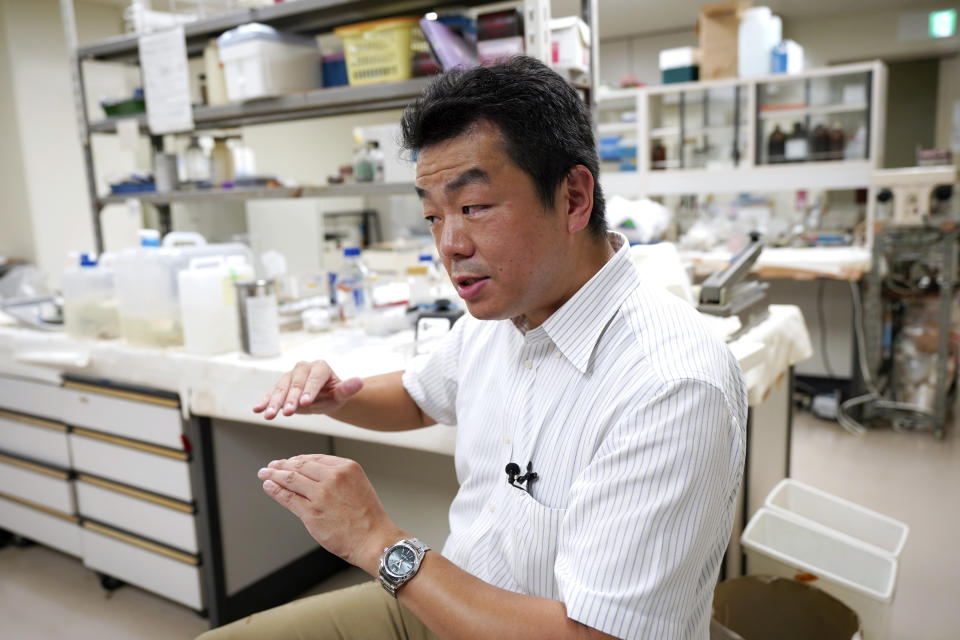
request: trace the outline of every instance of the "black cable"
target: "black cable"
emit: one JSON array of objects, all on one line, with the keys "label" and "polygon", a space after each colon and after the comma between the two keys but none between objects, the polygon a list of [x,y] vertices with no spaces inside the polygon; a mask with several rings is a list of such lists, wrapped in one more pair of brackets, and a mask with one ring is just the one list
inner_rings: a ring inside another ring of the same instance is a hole
[{"label": "black cable", "polygon": [[823,304],[823,297],[826,279],[824,278],[818,278],[817,305],[818,325],[820,348],[824,365],[830,379],[836,379],[837,377],[832,368],[828,354],[826,338],[826,325],[825,314]]}]

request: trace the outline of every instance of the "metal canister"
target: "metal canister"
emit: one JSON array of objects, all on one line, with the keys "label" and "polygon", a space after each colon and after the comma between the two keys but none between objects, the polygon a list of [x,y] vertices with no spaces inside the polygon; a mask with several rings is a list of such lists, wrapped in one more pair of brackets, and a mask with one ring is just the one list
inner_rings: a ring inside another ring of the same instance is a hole
[{"label": "metal canister", "polygon": [[279,319],[274,280],[262,280],[239,281],[235,283],[239,313],[241,344],[244,352],[255,357],[272,357],[280,354],[279,337]]}]

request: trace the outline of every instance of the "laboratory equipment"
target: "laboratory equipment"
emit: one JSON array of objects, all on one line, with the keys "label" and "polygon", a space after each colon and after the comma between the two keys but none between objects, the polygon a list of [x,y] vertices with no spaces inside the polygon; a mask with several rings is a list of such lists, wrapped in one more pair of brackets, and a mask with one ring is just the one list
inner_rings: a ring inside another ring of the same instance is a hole
[{"label": "laboratory equipment", "polygon": [[118,256],[115,265],[118,308],[122,335],[132,346],[163,347],[183,344],[183,339],[177,277],[179,271],[188,267],[192,259],[212,255],[241,255],[251,262],[249,249],[243,244],[208,244],[201,234],[189,232],[176,232],[165,235],[162,247],[156,230],[141,230],[141,247],[123,250]]},{"label": "laboratory equipment", "polygon": [[950,165],[940,166],[876,170],[873,175],[873,185],[881,189],[877,196],[882,203],[892,201],[893,216],[890,222],[894,225],[922,225],[931,221],[936,217],[945,217],[942,212],[949,214],[950,207],[946,204],[953,198],[953,186],[959,180],[956,168]]},{"label": "laboratory equipment", "polygon": [[188,268],[179,272],[177,277],[180,301],[181,318],[185,350],[190,353],[210,355],[235,351],[240,349],[238,308],[234,283],[239,280],[246,281],[254,278],[254,269],[243,256],[236,255],[231,257],[215,256],[192,259]]},{"label": "laboratory equipment", "polygon": [[224,70],[227,95],[233,101],[277,96],[321,87],[321,55],[315,39],[280,32],[266,25],[251,22],[225,32],[217,39],[219,54]]},{"label": "laboratory equipment", "polygon": [[751,242],[731,259],[729,266],[723,270],[712,274],[702,283],[697,309],[706,314],[723,317],[739,316],[742,328],[727,339],[733,340],[768,315],[767,306],[763,302],[770,283],[755,281],[743,281],[762,252],[764,244],[757,232],[750,232]]},{"label": "laboratory equipment", "polygon": [[280,354],[279,335],[279,316],[274,281],[262,279],[236,282],[237,301],[240,321],[240,335],[243,352],[255,357],[272,357]]},{"label": "laboratory equipment", "polygon": [[101,256],[100,265],[92,255],[81,252],[77,265],[66,269],[63,274],[61,284],[63,299],[64,328],[70,337],[93,339],[112,339],[120,336],[120,328],[115,285],[115,275],[112,266],[112,256],[105,254]]},{"label": "laboratory equipment", "polygon": [[371,274],[360,258],[360,250],[357,246],[343,249],[343,261],[336,277],[336,298],[341,320],[347,321],[372,307],[368,287]]}]

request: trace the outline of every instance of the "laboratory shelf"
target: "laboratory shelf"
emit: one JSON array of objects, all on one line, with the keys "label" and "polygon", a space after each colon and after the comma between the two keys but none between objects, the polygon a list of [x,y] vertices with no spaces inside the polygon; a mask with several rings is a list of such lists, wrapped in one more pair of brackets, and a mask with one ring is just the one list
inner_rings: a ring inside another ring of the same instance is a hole
[{"label": "laboratory shelf", "polygon": [[758,114],[760,119],[789,118],[800,118],[808,116],[840,114],[841,113],[852,113],[865,112],[869,107],[868,103],[856,103],[824,105],[806,107],[784,108],[765,108],[761,107]]},{"label": "laboratory shelf", "polygon": [[[431,76],[399,82],[354,87],[348,86],[319,89],[271,98],[213,106],[198,106],[193,109],[194,123],[197,130],[216,129],[346,114],[362,113],[404,107],[421,94],[431,81]],[[111,133],[116,131],[117,122],[126,118],[114,117],[90,123],[90,132]],[[142,114],[136,116],[142,130],[146,128],[146,116]]]},{"label": "laboratory shelf", "polygon": [[414,184],[410,181],[396,183],[373,183],[307,186],[299,187],[272,187],[184,190],[164,192],[151,192],[109,195],[99,198],[102,204],[120,204],[132,199],[155,205],[163,205],[178,203],[221,202],[235,200],[242,201],[260,199],[316,198],[333,197],[367,197],[415,194]]},{"label": "laboratory shelf", "polygon": [[[353,23],[401,15],[412,15],[449,6],[472,6],[489,3],[489,0],[389,0],[382,2],[373,2],[369,0],[297,0],[238,12],[188,23],[184,27],[188,55],[200,55],[209,40],[232,28],[251,22],[263,23],[285,31],[305,34],[331,30],[336,27]],[[111,61],[135,62],[138,58],[138,33],[109,38],[80,46],[76,50],[78,58]]]}]

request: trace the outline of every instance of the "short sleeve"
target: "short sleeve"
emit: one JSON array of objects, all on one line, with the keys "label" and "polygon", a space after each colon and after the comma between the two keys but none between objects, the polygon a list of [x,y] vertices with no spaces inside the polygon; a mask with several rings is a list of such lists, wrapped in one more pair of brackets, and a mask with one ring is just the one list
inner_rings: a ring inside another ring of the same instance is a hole
[{"label": "short sleeve", "polygon": [[466,325],[470,318],[466,313],[454,325],[451,329],[440,341],[436,348],[428,354],[416,357],[402,375],[402,383],[407,392],[422,411],[440,424],[456,425],[456,398],[458,389],[460,353]]},{"label": "short sleeve", "polygon": [[629,410],[613,425],[594,458],[572,486],[568,508],[561,527],[555,572],[568,617],[617,637],[662,639],[706,637],[710,604],[717,571],[730,534],[734,502],[742,474],[744,447],[743,428],[721,390],[706,382],[686,379],[668,383],[660,393]]}]

